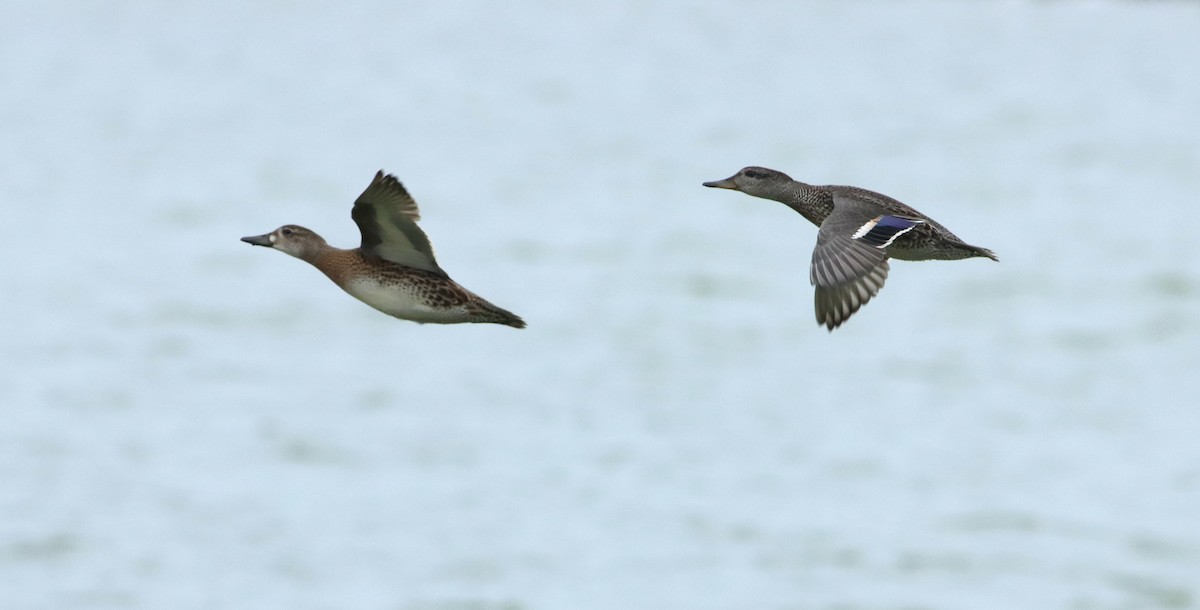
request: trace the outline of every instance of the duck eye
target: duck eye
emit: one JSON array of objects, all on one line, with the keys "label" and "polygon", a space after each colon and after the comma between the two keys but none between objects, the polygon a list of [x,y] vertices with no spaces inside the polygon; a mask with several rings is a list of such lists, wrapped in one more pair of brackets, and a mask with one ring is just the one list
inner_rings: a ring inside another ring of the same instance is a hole
[{"label": "duck eye", "polygon": [[285,236],[290,236],[293,234],[293,230],[289,228],[285,228],[280,232]]}]

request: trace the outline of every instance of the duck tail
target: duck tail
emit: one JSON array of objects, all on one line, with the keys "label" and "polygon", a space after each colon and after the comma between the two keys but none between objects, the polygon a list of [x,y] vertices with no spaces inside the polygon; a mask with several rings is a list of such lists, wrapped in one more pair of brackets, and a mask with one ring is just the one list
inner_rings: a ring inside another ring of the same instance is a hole
[{"label": "duck tail", "polygon": [[975,246],[971,246],[972,250],[976,256],[985,257],[998,262],[999,260],[997,256],[994,252],[989,249]]},{"label": "duck tail", "polygon": [[526,327],[525,321],[520,317],[512,313],[502,309],[498,309],[499,318],[495,323],[503,324],[514,328],[521,329]]},{"label": "duck tail", "polygon": [[486,323],[493,323],[500,324],[519,329],[526,328],[526,323],[522,318],[511,312],[487,302],[483,302],[479,317],[474,321]]}]

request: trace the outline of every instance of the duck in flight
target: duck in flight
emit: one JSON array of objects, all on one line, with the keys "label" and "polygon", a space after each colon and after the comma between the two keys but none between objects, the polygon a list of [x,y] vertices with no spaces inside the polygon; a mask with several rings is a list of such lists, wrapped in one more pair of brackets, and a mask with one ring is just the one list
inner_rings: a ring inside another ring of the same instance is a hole
[{"label": "duck in flight", "polygon": [[902,260],[954,260],[974,257],[999,258],[990,250],[965,243],[942,225],[914,209],[886,195],[853,186],[816,186],[797,181],[780,171],[754,166],[745,168],[727,179],[702,183],[708,187],[736,190],[757,197],[780,201],[820,227],[810,269],[810,281],[816,287],[814,296],[816,319],[831,331],[843,323],[878,293],[887,278],[890,258]]},{"label": "duck in flight", "polygon": [[416,223],[420,218],[417,204],[396,177],[379,172],[355,202],[351,214],[361,233],[361,246],[353,249],[342,249],[331,246],[317,233],[298,225],[285,225],[267,234],[241,238],[246,243],[276,249],[310,263],[353,297],[390,316],[421,323],[495,323],[523,329],[526,323],[518,316],[489,302],[456,283],[437,263],[430,241]]}]

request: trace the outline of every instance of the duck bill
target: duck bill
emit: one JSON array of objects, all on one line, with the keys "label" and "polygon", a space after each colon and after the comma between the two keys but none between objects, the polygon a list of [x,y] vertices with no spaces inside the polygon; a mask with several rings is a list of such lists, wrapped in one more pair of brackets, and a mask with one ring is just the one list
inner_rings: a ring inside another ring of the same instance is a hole
[{"label": "duck bill", "polygon": [[257,236],[241,237],[241,241],[248,243],[252,245],[271,247],[273,244],[270,233]]},{"label": "duck bill", "polygon": [[737,186],[732,177],[726,179],[715,181],[704,182],[702,186],[717,188],[736,190]]}]

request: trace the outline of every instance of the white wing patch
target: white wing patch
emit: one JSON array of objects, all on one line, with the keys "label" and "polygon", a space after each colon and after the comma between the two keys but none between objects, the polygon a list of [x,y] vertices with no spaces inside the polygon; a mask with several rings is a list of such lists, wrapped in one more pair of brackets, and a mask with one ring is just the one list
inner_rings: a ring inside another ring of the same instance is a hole
[{"label": "white wing patch", "polygon": [[918,225],[925,224],[923,220],[884,215],[878,216],[861,226],[850,238],[860,241],[879,249],[884,249],[888,247],[900,236],[910,231]]},{"label": "white wing patch", "polygon": [[859,239],[861,238],[877,225],[878,221],[882,219],[882,215],[869,221],[851,236],[852,239]]}]

